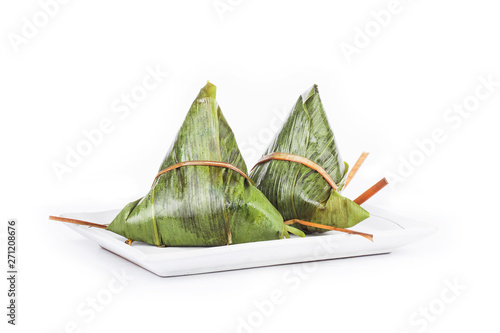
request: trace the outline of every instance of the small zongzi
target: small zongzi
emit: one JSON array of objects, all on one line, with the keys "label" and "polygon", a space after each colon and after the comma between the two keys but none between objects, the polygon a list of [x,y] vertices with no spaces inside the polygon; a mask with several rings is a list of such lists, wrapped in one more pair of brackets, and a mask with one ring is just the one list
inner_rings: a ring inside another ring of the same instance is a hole
[{"label": "small zongzi", "polygon": [[[329,124],[318,93],[318,89],[315,85],[300,96],[282,128],[252,171],[250,177],[282,215],[286,222],[307,233],[349,228],[369,217],[369,213],[357,203],[345,197],[340,194],[347,182],[349,165],[342,160],[336,140]],[[371,239],[370,235],[358,233],[367,238]],[[357,233],[347,230],[340,230],[349,233]],[[360,167],[358,163],[353,171]],[[350,177],[355,173],[351,172]]]}]

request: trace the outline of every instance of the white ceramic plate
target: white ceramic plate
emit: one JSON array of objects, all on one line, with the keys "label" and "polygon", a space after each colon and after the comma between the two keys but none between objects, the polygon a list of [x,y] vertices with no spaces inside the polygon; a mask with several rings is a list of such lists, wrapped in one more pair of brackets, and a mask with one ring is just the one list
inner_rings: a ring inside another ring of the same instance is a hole
[{"label": "white ceramic plate", "polygon": [[[132,246],[125,244],[125,238],[107,230],[71,224],[66,224],[84,236],[94,241],[102,247],[162,277],[196,274],[247,268],[312,261],[387,253],[399,247],[409,244],[432,234],[437,231],[436,227],[404,217],[398,216],[379,208],[366,205],[366,209],[371,213],[371,217],[360,223],[351,229],[375,235],[373,242],[359,236],[332,231],[320,234],[308,235],[304,238],[294,237],[287,239],[258,242],[215,247],[157,247],[141,242],[134,242]],[[92,213],[69,213],[61,216],[104,224],[109,224],[120,210]]]}]

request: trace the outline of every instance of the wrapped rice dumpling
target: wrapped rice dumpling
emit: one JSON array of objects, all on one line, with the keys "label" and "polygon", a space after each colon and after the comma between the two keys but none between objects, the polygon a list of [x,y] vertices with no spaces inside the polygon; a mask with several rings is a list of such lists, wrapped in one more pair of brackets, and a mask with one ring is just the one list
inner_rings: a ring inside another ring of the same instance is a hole
[{"label": "wrapped rice dumpling", "polygon": [[215,99],[216,89],[214,85],[207,83],[193,103],[179,132],[175,141],[163,161],[149,193],[142,198],[126,205],[106,229],[126,237],[131,241],[140,241],[159,246],[213,246],[279,239],[288,236],[287,230],[293,229],[284,224],[281,215],[246,175],[247,168],[236,143],[234,135],[226,121]]},{"label": "wrapped rice dumpling", "polygon": [[356,203],[340,194],[345,184],[348,172],[348,164],[343,162],[333,133],[330,127],[319,96],[317,86],[315,85],[299,97],[283,127],[269,147],[264,156],[253,169],[250,176],[256,185],[279,211],[285,220],[303,221],[303,224],[295,223],[291,225],[306,232],[325,232],[327,228],[319,228],[314,226],[329,226],[339,228],[349,228],[369,217],[369,213]]}]

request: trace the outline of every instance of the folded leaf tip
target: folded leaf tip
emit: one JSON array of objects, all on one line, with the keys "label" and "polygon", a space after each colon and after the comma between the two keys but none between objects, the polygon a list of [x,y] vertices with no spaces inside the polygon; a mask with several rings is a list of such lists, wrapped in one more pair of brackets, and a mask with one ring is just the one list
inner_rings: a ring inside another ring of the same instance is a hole
[{"label": "folded leaf tip", "polygon": [[210,98],[216,99],[216,86],[211,83],[208,80],[206,84],[202,89],[201,88],[199,95],[198,93],[197,99]]},{"label": "folded leaf tip", "polygon": [[313,96],[319,94],[318,86],[319,85],[315,84],[314,85],[303,93],[302,96],[303,103],[306,103],[307,100]]}]

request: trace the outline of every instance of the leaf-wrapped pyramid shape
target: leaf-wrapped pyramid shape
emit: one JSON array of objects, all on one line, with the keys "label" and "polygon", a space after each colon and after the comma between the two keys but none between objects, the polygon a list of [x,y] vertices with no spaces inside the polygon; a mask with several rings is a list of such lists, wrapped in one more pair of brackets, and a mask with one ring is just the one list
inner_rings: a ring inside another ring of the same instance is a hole
[{"label": "leaf-wrapped pyramid shape", "polygon": [[[338,187],[336,192],[332,187],[319,173],[303,164],[279,160],[273,160],[259,164],[254,168],[250,176],[254,180],[256,185],[266,196],[282,215],[285,220],[297,219],[339,228],[349,228],[369,217],[369,213],[354,202],[344,197],[340,193],[344,184],[348,169],[348,164],[342,161],[334,135],[329,124],[319,96],[318,87],[315,85],[300,96],[281,130],[268,148],[264,155],[275,153],[284,153],[296,155],[303,157],[321,166],[328,174]],[[296,224],[292,225],[307,232],[323,232],[328,230]]]},{"label": "leaf-wrapped pyramid shape", "polygon": [[[222,167],[201,165],[191,165],[174,169],[159,176],[148,194],[142,198],[126,205],[119,214],[107,228],[134,241],[140,241],[159,246],[212,246],[278,239],[288,235],[281,215],[261,192],[248,179],[231,169]],[[225,119],[215,99],[216,87],[208,82],[194,101],[176,138],[160,167],[160,171],[182,162],[191,161],[212,161],[229,163],[247,174],[247,169],[231,129]]]}]

